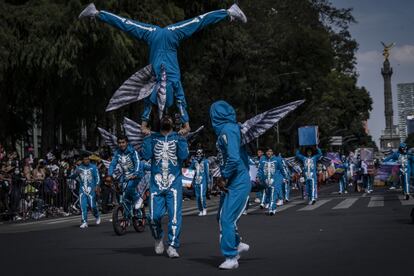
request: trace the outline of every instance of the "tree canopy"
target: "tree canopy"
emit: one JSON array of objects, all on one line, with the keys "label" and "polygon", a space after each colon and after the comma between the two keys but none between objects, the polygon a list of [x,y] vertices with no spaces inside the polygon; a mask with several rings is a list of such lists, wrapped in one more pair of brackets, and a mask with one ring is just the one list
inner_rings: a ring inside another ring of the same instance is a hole
[{"label": "tree canopy", "polygon": [[[318,125],[321,131],[322,144],[326,146],[330,135],[355,136],[345,147],[366,146],[372,144],[372,140],[364,131],[363,122],[367,120],[372,107],[372,101],[367,90],[356,85],[358,76],[355,69],[355,55],[358,45],[349,32],[349,24],[355,22],[350,9],[338,9],[326,0],[246,0],[238,2],[248,17],[248,23],[223,22],[205,29],[183,43],[179,51],[183,85],[186,93],[192,128],[203,124],[210,127],[208,111],[212,101],[225,99],[236,108],[240,122],[270,108],[298,99],[306,99],[306,103],[279,124],[279,145],[276,140],[276,131],[270,131],[260,139],[260,145],[277,147],[284,151],[292,151],[297,142],[297,127],[305,125]],[[97,136],[96,126],[115,127],[120,131],[119,125],[124,115],[139,121],[142,103],[133,104],[115,112],[105,113],[105,107],[114,92],[131,74],[148,64],[148,46],[101,22],[77,19],[78,14],[89,1],[75,0],[9,0],[0,2],[0,108],[0,141],[8,139],[10,143],[26,134],[37,118],[42,127],[42,145],[43,151],[57,142],[58,128],[62,128],[66,143],[79,143],[81,120],[88,126],[88,139],[93,146]],[[133,19],[163,26],[213,10],[230,6],[235,1],[143,0],[97,0],[95,6]],[[200,141],[212,149],[214,137],[212,131],[208,129]]]}]

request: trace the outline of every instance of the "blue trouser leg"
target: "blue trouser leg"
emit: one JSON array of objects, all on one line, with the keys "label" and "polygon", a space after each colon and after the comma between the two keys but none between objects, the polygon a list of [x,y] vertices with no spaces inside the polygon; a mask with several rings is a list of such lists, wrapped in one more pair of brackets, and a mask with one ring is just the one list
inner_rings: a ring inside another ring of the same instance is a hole
[{"label": "blue trouser leg", "polygon": [[158,191],[151,191],[150,198],[150,214],[149,214],[151,230],[152,235],[156,240],[164,238],[163,237],[163,231],[161,225],[161,220],[164,215],[165,215],[166,211],[166,203],[165,194],[163,194]]},{"label": "blue trouser leg", "polygon": [[204,209],[206,209],[206,205],[205,188],[206,184],[204,183],[200,183],[202,184],[198,184],[194,185],[196,200],[199,211],[201,211]]},{"label": "blue trouser leg", "polygon": [[[222,193],[219,212],[218,216],[221,236],[220,237],[220,245],[222,254],[226,257],[231,258],[237,256],[238,254],[237,248],[240,242],[240,238],[237,227],[237,223],[244,210],[247,203],[250,191],[249,178],[248,173],[243,173],[234,180],[236,183],[230,183],[229,188],[227,193]],[[234,187],[231,186],[235,184]]]},{"label": "blue trouser leg", "polygon": [[273,211],[277,209],[277,205],[276,203],[278,199],[278,196],[277,189],[276,185],[271,185],[273,186],[268,187],[268,192],[270,196],[269,195],[270,200],[269,207],[269,211]]},{"label": "blue trouser leg", "polygon": [[291,188],[290,181],[286,181],[285,183],[284,181],[284,199],[288,201],[290,200],[290,192]]},{"label": "blue trouser leg", "polygon": [[342,175],[339,180],[339,191],[340,193],[344,193],[345,189],[344,184],[344,180]]},{"label": "blue trouser leg", "polygon": [[401,175],[402,182],[404,194],[410,194],[410,174],[408,173],[406,173]]},{"label": "blue trouser leg", "polygon": [[181,82],[177,82],[173,84],[174,96],[174,97],[176,100],[176,105],[180,113],[182,123],[186,123],[189,122],[189,117],[187,111],[187,105],[183,88]]},{"label": "blue trouser leg", "polygon": [[277,200],[283,200],[283,183],[281,181],[277,181],[276,186],[275,184],[276,191],[275,189],[277,196]]},{"label": "blue trouser leg", "polygon": [[147,122],[150,120],[150,117],[152,109],[153,104],[152,103],[149,98],[145,98],[144,101],[144,108],[143,112],[141,116],[141,120]]},{"label": "blue trouser leg", "polygon": [[263,193],[260,187],[259,189],[256,193],[256,198],[257,198],[261,200],[263,195]]},{"label": "blue trouser leg", "polygon": [[82,222],[87,222],[88,209],[88,205],[90,207],[96,219],[97,218],[99,217],[99,211],[97,207],[95,194],[90,194],[88,195],[84,193],[80,193],[80,199],[82,218]]},{"label": "blue trouser leg", "polygon": [[314,178],[308,178],[306,181],[307,193],[310,201],[311,199],[312,201],[316,199],[316,183]]},{"label": "blue trouser leg", "polygon": [[137,39],[142,40],[148,42],[151,38],[151,34],[155,33],[159,28],[157,26],[144,23],[125,18],[111,13],[106,11],[100,11],[97,17],[101,21],[106,23],[129,34]]},{"label": "blue trouser leg", "polygon": [[228,14],[226,10],[222,9],[223,10],[218,10],[209,12],[205,14],[183,21],[167,26],[166,29],[172,32],[175,36],[178,41],[188,38],[198,31],[208,26],[219,22],[227,18],[228,18]]},{"label": "blue trouser leg", "polygon": [[168,227],[168,244],[177,249],[180,245],[180,238],[182,219],[182,188],[181,184],[176,186],[169,189],[166,194],[166,202],[169,220]]},{"label": "blue trouser leg", "polygon": [[[129,211],[128,213],[124,213],[124,216],[129,217],[131,216],[131,213],[139,197],[139,195],[136,188],[137,188],[137,184],[138,184],[136,180],[129,180],[127,184],[127,185],[124,196],[125,203],[129,203],[128,204]],[[123,210],[126,212],[128,211],[128,210]]]}]

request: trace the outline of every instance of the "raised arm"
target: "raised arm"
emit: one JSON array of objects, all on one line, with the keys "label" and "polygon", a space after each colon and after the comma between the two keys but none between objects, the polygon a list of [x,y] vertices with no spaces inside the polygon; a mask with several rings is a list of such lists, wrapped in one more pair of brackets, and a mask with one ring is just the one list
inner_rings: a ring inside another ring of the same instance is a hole
[{"label": "raised arm", "polygon": [[144,141],[142,147],[142,156],[144,160],[149,160],[152,158],[153,154],[152,140],[152,136],[148,136],[144,138]]}]

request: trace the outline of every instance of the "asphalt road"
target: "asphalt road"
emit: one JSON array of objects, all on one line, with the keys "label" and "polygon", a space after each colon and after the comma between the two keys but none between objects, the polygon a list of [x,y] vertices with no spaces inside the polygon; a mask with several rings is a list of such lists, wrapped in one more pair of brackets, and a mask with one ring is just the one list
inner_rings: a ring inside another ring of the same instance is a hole
[{"label": "asphalt road", "polygon": [[231,271],[219,271],[217,267],[223,259],[220,255],[218,240],[218,226],[215,219],[217,207],[217,198],[209,201],[209,215],[205,217],[197,217],[193,201],[184,203],[184,214],[180,253],[182,258],[170,259],[166,256],[155,256],[153,242],[148,228],[144,233],[135,233],[132,228],[125,236],[115,236],[108,216],[104,216],[102,225],[95,227],[91,221],[89,229],[79,230],[79,218],[73,217],[24,223],[0,225],[0,262],[4,275],[179,275],[291,275],[396,275],[403,273],[414,275],[413,261],[414,245],[414,227],[409,216],[414,200],[406,201],[402,200],[400,193],[378,189],[372,194],[350,194],[343,196],[335,194],[336,186],[330,186],[320,192],[320,198],[317,204],[309,208],[299,197],[281,208],[274,217],[265,216],[257,206],[250,208],[248,216],[242,216],[239,227],[244,242],[250,244],[251,250],[241,257],[239,270]]}]

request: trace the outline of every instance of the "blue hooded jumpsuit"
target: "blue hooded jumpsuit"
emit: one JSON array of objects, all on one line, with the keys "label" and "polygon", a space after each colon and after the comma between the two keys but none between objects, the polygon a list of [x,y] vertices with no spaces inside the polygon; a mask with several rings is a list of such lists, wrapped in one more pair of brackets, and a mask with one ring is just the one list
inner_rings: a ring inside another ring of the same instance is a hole
[{"label": "blue hooded jumpsuit", "polygon": [[180,245],[180,237],[182,218],[182,164],[187,159],[189,154],[187,140],[176,132],[172,132],[166,136],[159,133],[154,133],[144,139],[142,150],[142,155],[145,160],[151,160],[150,200],[150,217],[151,231],[154,238],[158,240],[163,238],[163,231],[161,225],[161,220],[167,211],[169,219],[168,228],[168,244],[177,249]]},{"label": "blue hooded jumpsuit", "polygon": [[275,211],[277,207],[276,202],[277,200],[282,198],[282,186],[283,180],[287,175],[283,167],[282,158],[274,156],[269,158],[266,156],[261,159],[258,172],[258,176],[260,180],[266,187],[266,193],[269,198],[270,205],[269,206],[269,211]]},{"label": "blue hooded jumpsuit", "polygon": [[291,183],[291,173],[286,161],[282,157],[283,166],[284,170],[286,173],[287,174],[283,182],[283,199],[287,201],[291,200],[290,199]]},{"label": "blue hooded jumpsuit", "polygon": [[[176,104],[181,114],[181,119],[182,123],[187,123],[189,119],[186,109],[186,102],[181,80],[180,70],[177,55],[177,50],[181,41],[192,36],[193,34],[209,25],[214,24],[228,18],[228,14],[225,9],[214,11],[174,24],[162,28],[158,26],[144,23],[121,17],[106,11],[100,11],[96,18],[127,33],[137,39],[145,42],[149,45],[150,51],[149,61],[153,68],[158,82],[161,82],[162,72],[162,68],[165,70],[167,79],[167,94],[165,107],[169,108],[173,104],[175,98]],[[149,121],[152,105],[157,105],[157,88],[155,88],[152,93],[145,101],[145,107],[142,116],[142,121]]]},{"label": "blue hooded jumpsuit", "polygon": [[189,168],[193,170],[195,170],[195,175],[193,180],[193,184],[194,188],[199,211],[202,211],[207,208],[206,203],[206,194],[208,185],[210,180],[209,173],[209,163],[207,159],[205,158],[200,159],[194,158]]},{"label": "blue hooded jumpsuit", "polygon": [[82,219],[82,223],[87,223],[88,207],[90,207],[96,219],[100,216],[96,201],[96,187],[100,185],[100,178],[98,170],[96,165],[92,164],[86,165],[80,164],[75,170],[70,178],[77,179],[80,185],[79,190],[80,203],[81,207]]},{"label": "blue hooded jumpsuit", "polygon": [[409,195],[410,193],[410,184],[411,170],[412,164],[414,161],[414,156],[406,152],[402,152],[401,149],[406,148],[407,148],[406,144],[405,143],[401,143],[399,148],[400,148],[400,151],[396,152],[395,152],[383,160],[383,162],[387,162],[392,160],[398,162],[400,169],[400,180],[403,187],[403,190],[405,195]]},{"label": "blue hooded jumpsuit", "polygon": [[313,201],[316,200],[317,196],[317,163],[320,158],[321,158],[322,154],[321,150],[317,147],[317,153],[311,157],[307,157],[302,154],[299,150],[296,153],[296,157],[303,162],[303,172],[305,177],[305,181],[307,192],[309,199],[309,200]]},{"label": "blue hooded jumpsuit", "polygon": [[[140,161],[138,153],[132,145],[128,144],[127,148],[123,152],[120,148],[116,150],[113,157],[108,170],[108,175],[113,176],[117,165],[121,166],[122,174],[119,180],[123,185],[126,185],[125,190],[123,196],[123,200],[129,203],[131,209],[138,199],[140,195],[138,194],[137,187],[140,181],[143,176],[143,165]],[[134,180],[129,178],[135,176]]]},{"label": "blue hooded jumpsuit", "polygon": [[218,138],[216,144],[218,152],[218,158],[220,167],[221,175],[227,182],[227,192],[221,194],[220,209],[218,217],[220,228],[220,241],[222,254],[227,258],[232,258],[238,255],[238,247],[240,240],[237,227],[237,223],[246,206],[251,188],[249,172],[249,165],[248,156],[245,150],[241,145],[241,134],[239,125],[237,124],[235,110],[226,101],[218,101],[213,104],[210,109],[210,115],[213,128]]}]

